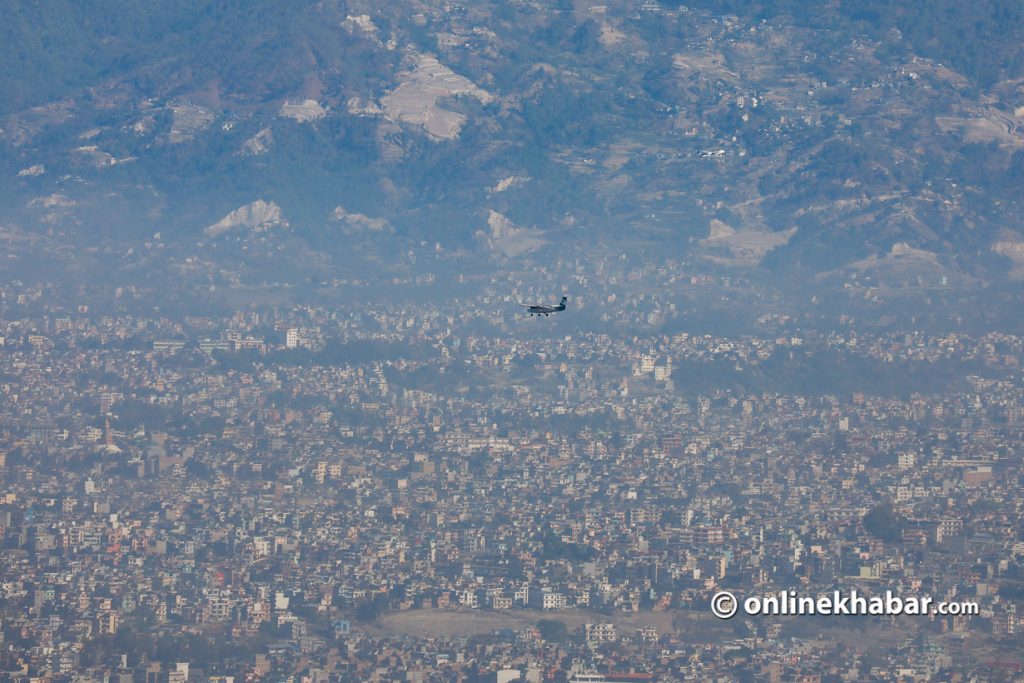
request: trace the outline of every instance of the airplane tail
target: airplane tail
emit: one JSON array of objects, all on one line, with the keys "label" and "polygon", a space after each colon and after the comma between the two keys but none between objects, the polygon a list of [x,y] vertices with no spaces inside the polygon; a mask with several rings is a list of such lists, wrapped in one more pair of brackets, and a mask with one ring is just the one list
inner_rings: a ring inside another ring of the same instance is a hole
[{"label": "airplane tail", "polygon": [[566,306],[567,298],[566,296],[563,296],[558,307],[558,310],[565,310]]}]

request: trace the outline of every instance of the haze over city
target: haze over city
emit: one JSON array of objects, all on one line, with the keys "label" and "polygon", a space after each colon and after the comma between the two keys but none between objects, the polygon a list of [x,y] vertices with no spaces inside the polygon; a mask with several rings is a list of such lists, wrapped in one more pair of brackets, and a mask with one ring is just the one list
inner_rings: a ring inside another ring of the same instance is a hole
[{"label": "haze over city", "polygon": [[1020,281],[1024,266],[1024,7],[1005,1],[842,0],[817,7],[785,0],[435,2],[136,0],[9,2],[0,11],[0,495],[0,681],[127,683],[341,682],[1021,681],[1024,580],[1024,326]]}]

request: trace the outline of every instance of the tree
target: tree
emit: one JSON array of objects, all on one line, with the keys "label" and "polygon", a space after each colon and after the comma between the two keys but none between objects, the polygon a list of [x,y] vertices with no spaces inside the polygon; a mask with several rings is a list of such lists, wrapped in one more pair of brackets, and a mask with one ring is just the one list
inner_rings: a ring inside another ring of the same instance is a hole
[{"label": "tree", "polygon": [[543,640],[552,643],[563,643],[567,641],[569,637],[569,632],[565,623],[559,620],[551,619],[542,619],[537,622],[536,626]]},{"label": "tree", "polygon": [[874,507],[864,516],[862,523],[865,529],[874,537],[887,541],[899,540],[904,520],[895,511],[890,503],[882,503]]}]

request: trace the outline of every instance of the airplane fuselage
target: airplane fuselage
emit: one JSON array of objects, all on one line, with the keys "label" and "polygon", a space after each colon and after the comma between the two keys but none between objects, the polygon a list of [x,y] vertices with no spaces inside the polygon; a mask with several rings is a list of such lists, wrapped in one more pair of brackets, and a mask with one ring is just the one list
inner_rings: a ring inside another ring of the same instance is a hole
[{"label": "airplane fuselage", "polygon": [[567,297],[563,297],[557,306],[541,305],[527,305],[526,308],[531,317],[535,315],[543,315],[546,317],[553,313],[564,311],[566,308]]}]

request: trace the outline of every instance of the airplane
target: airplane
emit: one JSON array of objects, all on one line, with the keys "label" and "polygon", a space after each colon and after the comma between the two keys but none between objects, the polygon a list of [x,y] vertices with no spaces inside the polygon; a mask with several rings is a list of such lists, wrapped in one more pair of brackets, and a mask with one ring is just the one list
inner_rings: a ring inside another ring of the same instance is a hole
[{"label": "airplane", "polygon": [[557,306],[537,304],[520,304],[525,307],[526,307],[531,317],[534,315],[541,315],[548,316],[553,313],[564,311],[566,308],[567,297],[563,296],[560,302]]}]

